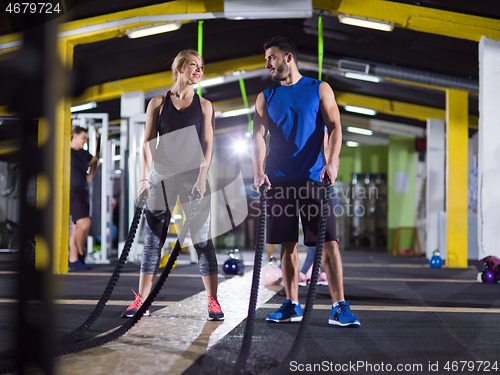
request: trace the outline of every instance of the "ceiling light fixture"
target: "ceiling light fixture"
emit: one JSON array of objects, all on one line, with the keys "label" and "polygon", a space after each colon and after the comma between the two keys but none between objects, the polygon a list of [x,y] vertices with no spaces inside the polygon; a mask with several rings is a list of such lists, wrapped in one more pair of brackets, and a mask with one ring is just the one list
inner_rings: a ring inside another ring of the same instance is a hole
[{"label": "ceiling light fixture", "polygon": [[352,133],[364,135],[370,136],[374,133],[371,130],[362,128],[352,127],[347,127],[347,131]]},{"label": "ceiling light fixture", "polygon": [[351,147],[356,147],[360,144],[357,142],[351,141],[347,141],[346,144],[346,146]]},{"label": "ceiling light fixture", "polygon": [[378,83],[381,81],[380,77],[371,75],[355,73],[349,72],[347,72],[343,75],[347,78],[361,80],[371,82]]},{"label": "ceiling light fixture", "polygon": [[76,112],[83,111],[91,109],[96,108],[97,105],[95,101],[92,101],[87,103],[71,107],[71,112]]},{"label": "ceiling light fixture", "polygon": [[178,30],[181,26],[181,22],[171,22],[166,24],[155,26],[150,26],[139,28],[128,30],[126,32],[127,36],[131,39],[143,37],[163,33]]},{"label": "ceiling light fixture", "polygon": [[222,112],[220,115],[220,117],[224,118],[237,116],[242,115],[244,115],[255,112],[254,111],[254,107],[253,106],[250,108],[244,108]]},{"label": "ceiling light fixture", "polygon": [[203,88],[222,84],[225,82],[225,78],[221,76],[222,77],[219,77],[208,79],[203,80],[198,84],[193,85],[193,89],[197,89],[199,85]]},{"label": "ceiling light fixture", "polygon": [[377,114],[377,111],[372,109],[361,107],[349,105],[347,105],[343,107],[346,111],[355,113],[373,116]]},{"label": "ceiling light fixture", "polygon": [[375,20],[348,15],[341,14],[337,17],[341,23],[356,26],[374,29],[384,31],[393,31],[394,27],[394,23],[379,20]]}]

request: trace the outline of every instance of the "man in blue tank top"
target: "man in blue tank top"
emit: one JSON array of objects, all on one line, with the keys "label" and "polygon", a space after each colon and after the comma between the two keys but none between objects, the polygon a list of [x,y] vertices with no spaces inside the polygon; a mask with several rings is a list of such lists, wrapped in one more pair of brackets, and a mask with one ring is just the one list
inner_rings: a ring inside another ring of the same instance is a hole
[{"label": "man in blue tank top", "polygon": [[[266,185],[270,188],[268,194],[267,243],[281,244],[281,262],[287,299],[277,311],[267,316],[266,320],[272,322],[301,322],[302,310],[298,299],[299,259],[297,251],[299,216],[303,227],[305,246],[316,246],[319,219],[321,214],[323,180],[328,174],[332,186],[337,176],[342,138],[339,110],[332,90],[328,83],[305,77],[300,74],[297,64],[297,50],[292,41],[282,37],[274,37],[264,44],[266,64],[274,84],[257,96],[252,141],[252,154],[255,188]],[[360,322],[351,312],[349,305],[344,299],[342,263],[337,242],[333,205],[330,199],[322,261],[329,283],[329,288],[333,303],[328,324],[339,326],[359,326]],[[266,136],[270,132],[269,153],[266,160]],[[326,164],[322,157],[323,142],[327,145],[324,149]]]}]

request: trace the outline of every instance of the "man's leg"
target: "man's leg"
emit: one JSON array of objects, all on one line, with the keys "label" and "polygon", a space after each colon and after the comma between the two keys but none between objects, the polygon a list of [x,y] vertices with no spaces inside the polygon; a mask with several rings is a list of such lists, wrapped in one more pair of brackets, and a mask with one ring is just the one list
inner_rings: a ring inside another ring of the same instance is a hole
[{"label": "man's leg", "polygon": [[79,254],[76,238],[77,238],[76,231],[77,231],[76,227],[77,227],[76,223],[71,222],[72,228],[69,239],[69,262],[74,262],[78,261],[78,252]]},{"label": "man's leg", "polygon": [[322,265],[325,270],[329,284],[328,284],[332,300],[333,303],[344,300],[343,271],[342,262],[337,241],[325,241],[323,248]]},{"label": "man's leg", "polygon": [[281,244],[281,264],[283,276],[283,280],[285,288],[286,294],[287,299],[294,301],[298,301],[298,277],[300,265],[297,249],[297,242],[286,242]]},{"label": "man's leg", "polygon": [[281,244],[281,262],[284,284],[287,298],[281,307],[275,312],[270,314],[266,317],[266,321],[277,322],[300,322],[303,316],[301,307],[298,301],[298,280],[300,263],[297,251],[297,242],[285,242]]},{"label": "man's leg", "polygon": [[76,226],[75,239],[77,246],[79,255],[84,255],[85,253],[85,244],[86,244],[89,231],[90,227],[90,219],[89,217],[85,217],[78,220],[77,219]]},{"label": "man's leg", "polygon": [[360,321],[352,313],[349,306],[351,304],[345,301],[343,283],[343,271],[341,258],[339,249],[336,241],[328,241],[324,243],[324,250],[322,260],[323,266],[327,274],[329,288],[333,304],[330,313],[329,325],[345,327],[351,326],[356,327],[360,326]]}]

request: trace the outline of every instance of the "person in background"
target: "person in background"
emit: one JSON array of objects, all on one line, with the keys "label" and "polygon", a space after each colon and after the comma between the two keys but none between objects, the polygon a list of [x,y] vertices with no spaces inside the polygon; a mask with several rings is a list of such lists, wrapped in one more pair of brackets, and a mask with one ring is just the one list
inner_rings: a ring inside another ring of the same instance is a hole
[{"label": "person in background", "polygon": [[96,171],[98,162],[97,158],[84,149],[84,145],[88,142],[88,130],[77,125],[72,131],[70,146],[71,148],[71,171],[70,194],[70,214],[72,222],[72,228],[69,239],[69,271],[81,271],[90,269],[91,267],[85,264],[85,246],[90,228],[88,184]]}]

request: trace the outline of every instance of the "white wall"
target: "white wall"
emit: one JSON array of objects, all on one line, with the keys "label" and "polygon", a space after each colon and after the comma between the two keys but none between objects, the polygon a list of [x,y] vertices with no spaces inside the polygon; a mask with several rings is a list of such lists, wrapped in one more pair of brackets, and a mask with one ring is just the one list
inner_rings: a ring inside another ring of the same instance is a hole
[{"label": "white wall", "polygon": [[479,259],[490,255],[500,257],[500,213],[500,195],[499,191],[500,181],[500,98],[500,47],[500,41],[482,37],[479,44],[479,137],[478,186],[478,235]]},{"label": "white wall", "polygon": [[441,120],[429,119],[427,122],[427,153],[426,157],[427,163],[426,198],[426,211],[427,215],[426,232],[427,236],[425,253],[427,258],[431,257],[434,250],[439,249],[443,258],[446,256],[446,250],[439,248],[439,216],[440,212],[445,210],[445,122]]}]

